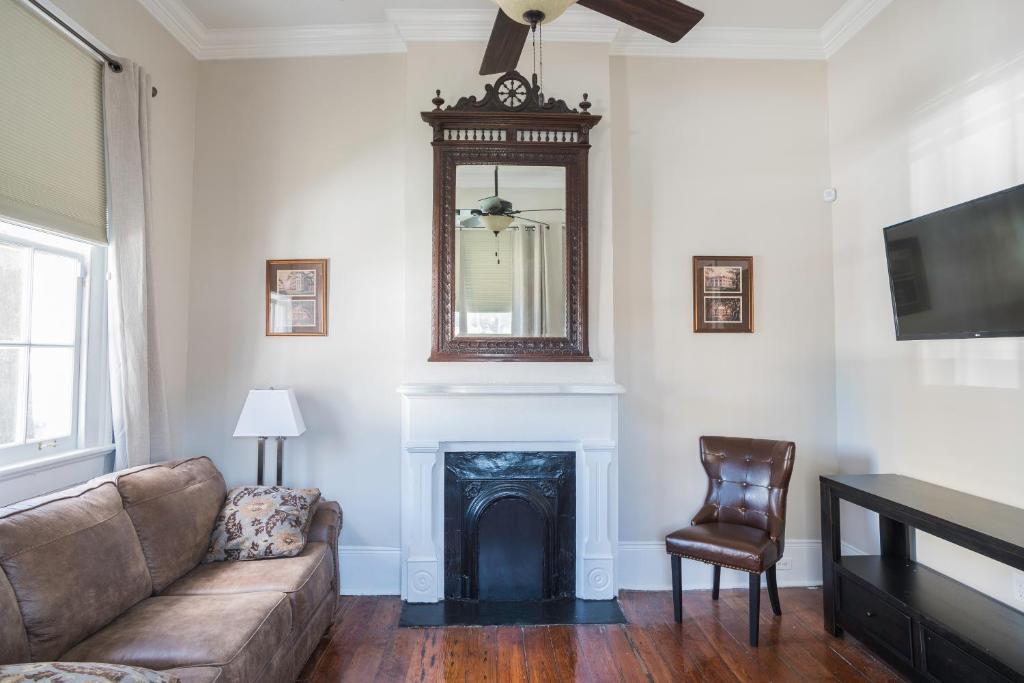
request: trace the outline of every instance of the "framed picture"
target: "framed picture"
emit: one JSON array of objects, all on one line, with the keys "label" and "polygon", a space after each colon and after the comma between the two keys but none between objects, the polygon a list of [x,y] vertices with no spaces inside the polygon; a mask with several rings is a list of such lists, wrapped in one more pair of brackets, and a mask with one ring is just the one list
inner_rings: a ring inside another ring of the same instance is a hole
[{"label": "framed picture", "polygon": [[266,265],[266,336],[327,336],[328,259],[308,259],[303,260],[267,260]]},{"label": "framed picture", "polygon": [[753,257],[694,256],[693,261],[694,333],[753,333]]}]

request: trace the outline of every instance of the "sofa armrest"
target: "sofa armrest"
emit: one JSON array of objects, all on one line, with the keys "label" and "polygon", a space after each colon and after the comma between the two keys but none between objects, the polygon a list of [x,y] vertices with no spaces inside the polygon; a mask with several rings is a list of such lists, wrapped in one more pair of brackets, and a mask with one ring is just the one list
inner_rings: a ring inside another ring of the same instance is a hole
[{"label": "sofa armrest", "polygon": [[339,541],[343,518],[341,507],[337,502],[321,500],[314,510],[307,536],[307,542],[319,542],[328,544],[331,549],[334,568],[333,590],[336,595],[340,593]]}]

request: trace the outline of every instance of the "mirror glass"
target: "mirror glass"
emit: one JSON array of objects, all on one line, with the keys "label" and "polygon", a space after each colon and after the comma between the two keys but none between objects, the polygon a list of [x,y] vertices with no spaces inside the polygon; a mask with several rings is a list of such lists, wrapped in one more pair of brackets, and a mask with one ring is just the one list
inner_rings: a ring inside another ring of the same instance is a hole
[{"label": "mirror glass", "polygon": [[456,173],[455,258],[456,307],[454,326],[455,336],[566,337],[566,168],[557,166],[459,165]]}]

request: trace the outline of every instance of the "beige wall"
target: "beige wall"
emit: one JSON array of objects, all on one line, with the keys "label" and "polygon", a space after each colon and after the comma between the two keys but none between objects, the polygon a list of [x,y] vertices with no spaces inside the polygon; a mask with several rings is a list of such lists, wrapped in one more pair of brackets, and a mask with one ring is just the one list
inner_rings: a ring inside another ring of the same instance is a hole
[{"label": "beige wall", "polygon": [[158,24],[141,5],[133,0],[55,0],[55,4],[71,18],[117,54],[139,63],[150,73],[160,95],[151,102],[152,197],[153,201],[152,228],[153,276],[158,344],[167,400],[173,451],[183,454],[189,303],[189,267],[192,209],[194,133],[198,62]]},{"label": "beige wall", "polygon": [[[829,215],[819,193],[828,183],[824,64],[608,58],[604,45],[550,45],[547,92],[575,103],[586,90],[604,119],[594,132],[591,165],[590,263],[592,364],[429,364],[432,174],[431,130],[419,117],[438,87],[447,99],[482,91],[486,80],[465,67],[467,54],[478,54],[479,44],[411,44],[408,55],[202,63],[200,74],[191,291],[188,451],[212,455],[233,484],[252,480],[255,443],[229,437],[248,388],[273,385],[295,387],[310,429],[288,444],[286,479],[293,484],[317,485],[347,508],[344,545],[390,549],[398,546],[400,405],[395,389],[402,382],[622,382],[626,387],[621,425],[622,541],[656,543],[667,530],[687,521],[705,486],[695,451],[699,434],[716,432],[797,440],[800,462],[791,511],[793,537],[816,537],[815,476],[834,469],[834,392]],[[690,332],[690,257],[698,253],[743,253],[757,257],[757,335],[700,337]],[[322,339],[266,338],[263,334],[263,261],[291,257],[331,257],[331,335]],[[616,340],[628,351],[616,356]]]},{"label": "beige wall", "polygon": [[[1018,0],[902,0],[895,2],[829,61],[832,177],[840,195],[833,211],[836,315],[838,450],[844,472],[897,472],[1018,506],[1024,473],[1019,452],[1024,439],[1024,344],[1018,339],[939,342],[895,342],[881,231],[886,226],[1024,182],[1024,48],[1019,29],[1024,23],[1024,5]],[[919,541],[919,559],[1004,601],[1011,601],[1011,569],[924,536]],[[874,519],[844,508],[849,539],[870,551],[875,542]]]},{"label": "beige wall", "polygon": [[[621,418],[620,497],[622,501],[620,536],[623,541],[656,541],[673,529],[686,525],[704,495],[707,481],[698,459],[698,440],[702,433],[793,440],[797,445],[797,462],[790,498],[788,535],[792,538],[818,538],[817,475],[835,470],[832,279],[830,217],[820,193],[829,184],[825,66],[821,63],[645,58],[615,58],[612,63],[614,131],[615,279],[615,327],[617,380],[627,387]],[[692,263],[693,255],[749,255],[754,257],[755,334],[703,335],[692,333]]]},{"label": "beige wall", "polygon": [[[399,402],[394,390],[401,382],[620,382],[626,386],[621,423],[621,540],[655,545],[664,532],[686,521],[705,487],[695,448],[702,432],[795,439],[799,453],[790,510],[791,538],[817,538],[816,475],[828,471],[896,471],[1015,504],[1022,473],[1015,450],[1024,439],[1022,343],[1017,340],[898,344],[894,342],[879,229],[886,225],[1024,181],[1024,59],[1018,33],[1024,10],[1016,0],[903,0],[890,6],[827,64],[612,57],[602,45],[551,45],[547,51],[548,92],[574,102],[586,90],[605,119],[594,131],[591,167],[591,364],[429,364],[431,172],[430,130],[418,117],[438,87],[446,98],[481,92],[486,79],[474,75],[481,44],[412,44],[407,55],[197,63],[133,0],[58,0],[67,13],[113,49],[146,65],[161,93],[153,104],[155,271],[159,334],[176,450],[213,455],[232,484],[253,480],[254,442],[229,437],[248,388],[273,385],[296,387],[310,431],[287,445],[288,482],[317,485],[346,506],[345,545],[392,550],[398,543]],[[331,259],[331,336],[321,339],[266,338],[263,334],[264,259],[325,256]],[[754,255],[757,332],[753,335],[694,335],[691,330],[691,262],[693,254]],[[1005,600],[1010,592],[1009,570],[924,538],[920,557]],[[870,518],[847,514],[848,540],[870,551],[875,539]],[[820,190],[834,183],[841,197],[830,213]]]},{"label": "beige wall", "polygon": [[[249,388],[294,387],[308,427],[307,434],[286,444],[286,483],[317,486],[346,508],[345,545],[398,546],[398,469],[400,409],[396,388],[401,382],[404,281],[404,156],[405,56],[387,56],[203,62],[200,75],[192,257],[187,450],[212,456],[231,485],[255,481],[255,440],[230,437]],[[330,258],[330,335],[322,338],[265,337],[264,332],[265,260],[287,258]]]}]

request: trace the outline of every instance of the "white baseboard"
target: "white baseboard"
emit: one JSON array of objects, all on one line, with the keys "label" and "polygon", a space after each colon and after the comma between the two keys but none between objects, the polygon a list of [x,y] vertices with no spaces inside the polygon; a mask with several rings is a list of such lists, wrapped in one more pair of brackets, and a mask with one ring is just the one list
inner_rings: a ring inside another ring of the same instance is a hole
[{"label": "white baseboard", "polygon": [[[400,595],[400,549],[395,547],[343,546],[339,550],[341,574],[342,595]],[[671,589],[670,565],[663,542],[621,542],[618,547],[618,589],[659,591]],[[821,542],[815,539],[787,539],[784,559],[778,569],[778,584],[783,587],[803,587],[821,585]],[[683,570],[684,590],[711,589],[712,569],[709,565],[684,559]],[[744,573],[727,569],[722,572],[721,588],[747,588],[748,580]],[[850,555],[865,554],[858,549],[843,543],[843,553]]]},{"label": "white baseboard", "polygon": [[400,591],[400,549],[396,547],[342,546],[339,548],[341,581],[341,595],[398,595]]}]

